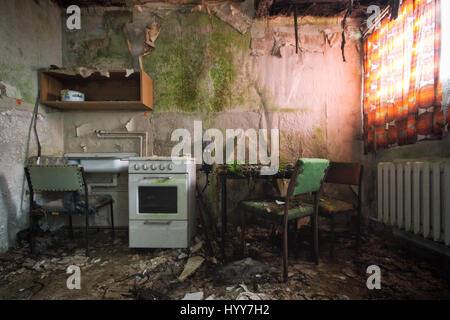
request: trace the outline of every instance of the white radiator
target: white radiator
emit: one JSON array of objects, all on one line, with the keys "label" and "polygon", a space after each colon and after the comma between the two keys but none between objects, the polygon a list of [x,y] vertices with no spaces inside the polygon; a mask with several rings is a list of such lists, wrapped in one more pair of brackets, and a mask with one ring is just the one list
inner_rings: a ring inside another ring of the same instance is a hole
[{"label": "white radiator", "polygon": [[377,179],[378,197],[378,221],[435,241],[444,243],[450,247],[450,159],[441,161],[429,161],[379,162],[378,167]]}]

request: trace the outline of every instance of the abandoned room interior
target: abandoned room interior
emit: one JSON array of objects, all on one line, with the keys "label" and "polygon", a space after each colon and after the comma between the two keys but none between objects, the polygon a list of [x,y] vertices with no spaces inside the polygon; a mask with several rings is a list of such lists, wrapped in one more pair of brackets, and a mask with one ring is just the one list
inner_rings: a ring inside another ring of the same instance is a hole
[{"label": "abandoned room interior", "polygon": [[450,0],[435,0],[0,0],[0,299],[5,300],[404,300],[450,300],[450,112]]}]

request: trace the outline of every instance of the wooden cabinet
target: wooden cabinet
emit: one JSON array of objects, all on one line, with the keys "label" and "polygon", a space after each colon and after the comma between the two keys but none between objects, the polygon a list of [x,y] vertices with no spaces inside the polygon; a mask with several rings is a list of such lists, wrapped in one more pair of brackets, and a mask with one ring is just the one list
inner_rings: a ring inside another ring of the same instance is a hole
[{"label": "wooden cabinet", "polygon": [[[126,71],[109,71],[109,77],[106,77],[97,72],[85,78],[78,74],[74,75],[52,70],[42,70],[40,73],[40,97],[41,103],[59,109],[84,110],[146,110],[153,109],[153,81],[144,71],[135,71],[126,78]],[[85,101],[77,102],[65,101],[61,101],[60,92],[65,89],[77,91],[84,93],[85,97]]]}]

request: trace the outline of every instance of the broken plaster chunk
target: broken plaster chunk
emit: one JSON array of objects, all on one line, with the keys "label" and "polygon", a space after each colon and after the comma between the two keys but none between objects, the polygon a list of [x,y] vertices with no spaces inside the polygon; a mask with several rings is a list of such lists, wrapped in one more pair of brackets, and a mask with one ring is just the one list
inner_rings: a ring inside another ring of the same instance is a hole
[{"label": "broken plaster chunk", "polygon": [[83,124],[79,126],[76,126],[75,129],[76,137],[79,137],[87,135],[89,132],[90,134],[90,125],[88,124]]},{"label": "broken plaster chunk", "polygon": [[184,300],[202,300],[203,298],[204,293],[201,291],[199,292],[192,293],[188,293],[181,299]]},{"label": "broken plaster chunk", "polygon": [[22,100],[23,98],[23,97],[19,89],[2,81],[0,81],[0,87],[3,89],[1,89],[7,97],[15,99]]},{"label": "broken plaster chunk", "polygon": [[151,27],[147,27],[146,30],[146,39],[145,43],[149,46],[153,48],[155,47],[155,42],[160,32],[161,28],[157,22],[153,22]]},{"label": "broken plaster chunk", "polygon": [[201,249],[203,245],[203,241],[201,241],[199,242],[193,246],[192,246],[190,250],[192,252],[190,253],[195,253]]},{"label": "broken plaster chunk", "polygon": [[136,126],[134,118],[131,118],[125,125],[126,130],[129,132],[135,131],[136,130]]},{"label": "broken plaster chunk", "polygon": [[178,278],[178,279],[181,283],[183,281],[192,274],[203,264],[204,260],[204,258],[200,256],[196,256],[189,258],[186,264],[182,273],[181,274]]},{"label": "broken plaster chunk", "polygon": [[93,74],[95,70],[84,67],[80,67],[78,68],[77,69],[78,73],[84,78],[86,78]]},{"label": "broken plaster chunk", "polygon": [[186,258],[189,256],[187,254],[183,252],[184,253],[182,253],[176,258],[179,260],[181,260]]},{"label": "broken plaster chunk", "polygon": [[258,293],[254,293],[247,291],[246,292],[242,292],[237,296],[236,300],[268,300],[269,298],[266,294]]},{"label": "broken plaster chunk", "polygon": [[238,8],[231,4],[223,4],[221,5],[216,5],[211,7],[212,11],[215,13],[216,17],[228,24],[234,28],[242,34],[245,34],[249,29],[252,23],[252,19],[248,15],[244,13]]},{"label": "broken plaster chunk", "polygon": [[286,44],[286,40],[282,37],[280,37],[274,36],[274,40],[272,49],[271,50],[271,55],[273,56],[282,57],[281,48],[285,46]]},{"label": "broken plaster chunk", "polygon": [[129,77],[130,75],[134,73],[134,69],[125,69],[126,72],[125,77]]}]

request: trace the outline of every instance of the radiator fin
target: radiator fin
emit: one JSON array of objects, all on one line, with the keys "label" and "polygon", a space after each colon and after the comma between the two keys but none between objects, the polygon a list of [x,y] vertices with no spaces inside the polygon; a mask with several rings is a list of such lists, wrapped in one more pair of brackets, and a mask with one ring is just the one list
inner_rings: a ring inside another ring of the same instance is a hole
[{"label": "radiator fin", "polygon": [[377,214],[379,221],[437,242],[442,242],[450,247],[450,160],[441,161],[425,161],[379,162],[377,170],[378,209]]}]

